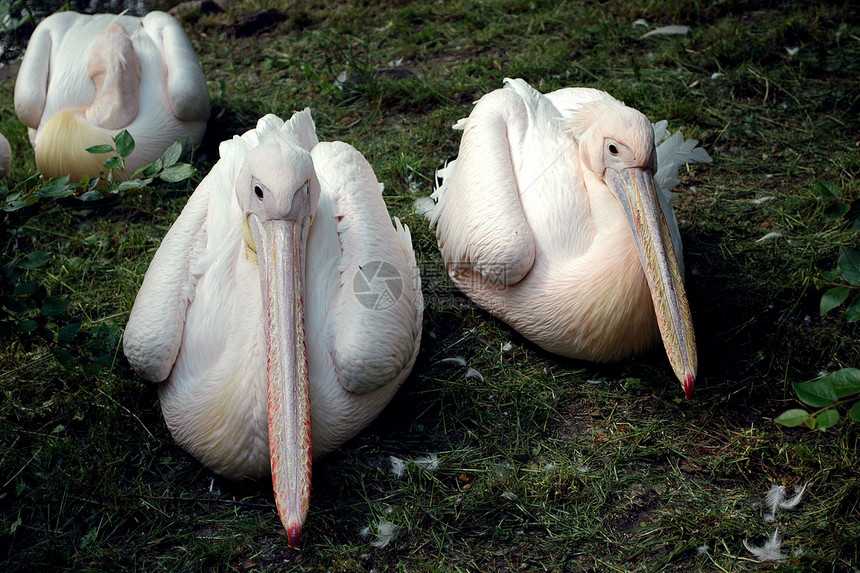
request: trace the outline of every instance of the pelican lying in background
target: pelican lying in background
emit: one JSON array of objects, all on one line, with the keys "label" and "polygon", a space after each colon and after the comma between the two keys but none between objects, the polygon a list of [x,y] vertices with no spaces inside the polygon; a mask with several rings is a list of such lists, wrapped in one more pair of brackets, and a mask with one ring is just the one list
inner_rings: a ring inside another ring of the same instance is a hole
[{"label": "pelican lying in background", "polygon": [[175,141],[197,145],[202,139],[210,112],[210,99],[204,75],[186,33],[174,18],[164,12],[152,12],[141,18],[123,15],[86,15],[73,12],[54,13],[41,22],[32,34],[16,80],[14,100],[17,115],[28,127],[38,169],[46,178],[69,174],[72,181],[98,176],[108,155],[89,154],[85,148],[101,144],[113,144],[112,138],[123,129],[128,130],[137,145],[126,161],[126,178],[138,168],[154,161]]},{"label": "pelican lying in background", "polygon": [[[436,202],[427,210],[451,278],[457,287],[484,308],[548,351],[569,357],[597,361],[617,360],[652,346],[661,334],[670,361],[688,399],[693,394],[697,363],[694,332],[682,279],[681,246],[677,223],[666,194],[676,183],[677,168],[686,162],[711,160],[707,153],[677,133],[655,150],[655,131],[644,115],[596,89],[569,88],[542,95],[521,79],[507,80],[504,87],[480,98],[470,116],[454,126],[464,131],[458,157],[437,173],[441,181],[433,196]],[[664,124],[658,124],[660,140],[666,136]]]},{"label": "pelican lying in background", "polygon": [[309,109],[285,122],[271,114],[260,119],[255,129],[220,144],[220,159],[196,190],[154,256],[133,307],[124,335],[124,352],[139,376],[157,383],[164,418],[176,442],[217,473],[235,479],[272,473],[278,511],[294,547],[309,504],[311,445],[314,459],[326,454],[356,434],[376,417],[411,371],[419,348],[423,302],[409,230],[397,221],[393,227],[371,167],[360,153],[344,142],[319,143]]},{"label": "pelican lying in background", "polygon": [[11,148],[9,143],[3,134],[0,134],[0,178],[5,177],[11,166]]}]

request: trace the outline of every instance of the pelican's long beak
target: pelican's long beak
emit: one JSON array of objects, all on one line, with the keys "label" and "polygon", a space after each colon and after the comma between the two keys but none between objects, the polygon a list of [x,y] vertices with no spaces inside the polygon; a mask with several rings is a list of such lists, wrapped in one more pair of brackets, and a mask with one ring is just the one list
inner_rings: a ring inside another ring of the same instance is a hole
[{"label": "pelican's long beak", "polygon": [[308,512],[311,482],[311,432],[308,364],[304,338],[304,240],[301,221],[279,220],[261,222],[252,214],[248,219],[254,232],[267,325],[268,430],[272,478],[278,513],[287,532],[289,544],[295,548],[298,543],[302,524]]},{"label": "pelican's long beak", "polygon": [[621,170],[620,174],[611,168],[606,170],[605,179],[619,198],[624,198],[621,203],[627,217],[630,228],[650,290],[660,332],[670,362],[683,387],[687,400],[693,396],[697,366],[697,357],[694,331],[688,303],[677,259],[666,220],[660,205],[651,170],[647,168],[634,167]]}]

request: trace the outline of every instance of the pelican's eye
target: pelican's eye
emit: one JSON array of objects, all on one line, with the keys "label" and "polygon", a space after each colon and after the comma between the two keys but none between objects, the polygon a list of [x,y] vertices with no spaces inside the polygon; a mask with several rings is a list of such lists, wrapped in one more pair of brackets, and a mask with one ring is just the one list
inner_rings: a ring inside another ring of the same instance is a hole
[{"label": "pelican's eye", "polygon": [[258,199],[262,200],[264,196],[263,190],[262,189],[259,185],[255,185],[254,188],[254,192]]},{"label": "pelican's eye", "polygon": [[309,193],[309,184],[306,183],[303,187],[302,190],[304,198],[305,197],[307,197]]},{"label": "pelican's eye", "polygon": [[613,143],[610,143],[608,147],[608,151],[613,155],[617,155],[618,154],[618,150],[617,146]]}]

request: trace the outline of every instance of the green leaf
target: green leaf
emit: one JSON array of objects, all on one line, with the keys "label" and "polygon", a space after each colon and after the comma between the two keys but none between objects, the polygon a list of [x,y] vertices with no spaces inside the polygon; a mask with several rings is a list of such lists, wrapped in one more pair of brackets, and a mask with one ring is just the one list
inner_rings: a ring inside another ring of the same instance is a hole
[{"label": "green leaf", "polygon": [[852,302],[846,310],[843,316],[844,320],[849,323],[852,323],[860,320],[860,296],[857,296]]},{"label": "green leaf", "polygon": [[851,408],[848,413],[849,418],[855,421],[860,422],[860,401],[857,401]]},{"label": "green leaf", "polygon": [[842,276],[848,283],[854,286],[860,286],[860,251],[855,250],[848,247],[842,246],[839,251],[838,266]]},{"label": "green leaf", "polygon": [[825,377],[829,382],[838,400],[856,393],[860,393],[860,370],[852,368],[844,368],[830,374]]},{"label": "green leaf", "polygon": [[65,326],[58,331],[56,343],[61,346],[69,343],[80,330],[81,325],[78,321]]},{"label": "green leaf", "polygon": [[800,400],[806,404],[818,408],[828,406],[838,400],[829,380],[826,377],[792,384]]},{"label": "green leaf", "polygon": [[798,426],[804,423],[805,420],[809,417],[809,413],[805,410],[801,409],[790,409],[774,419],[775,422],[785,426],[792,427]]},{"label": "green leaf", "polygon": [[134,190],[144,188],[152,182],[152,178],[148,178],[144,179],[134,179],[122,182],[117,185],[117,190],[119,191]]},{"label": "green leaf", "polygon": [[69,176],[67,175],[62,177],[52,179],[42,188],[35,192],[35,195],[41,198],[60,198],[67,197],[73,194],[75,189],[80,185],[76,183],[69,183]]},{"label": "green leaf", "polygon": [[117,156],[113,156],[104,161],[104,167],[109,170],[120,170],[124,169],[124,162],[122,158]]},{"label": "green leaf", "polygon": [[820,303],[820,313],[822,316],[826,314],[831,310],[841,305],[847,298],[850,292],[848,288],[844,287],[835,287],[826,291],[822,296]]},{"label": "green leaf", "polygon": [[57,316],[66,310],[70,303],[70,299],[67,297],[48,297],[42,307],[41,312],[42,316],[48,317]]},{"label": "green leaf", "polygon": [[54,347],[52,351],[54,355],[62,365],[66,368],[72,368],[74,364],[74,358],[70,352],[62,348],[58,348]]},{"label": "green leaf", "polygon": [[192,165],[183,163],[184,164],[176,164],[165,168],[159,175],[160,179],[167,182],[179,182],[194,176],[196,170]]},{"label": "green leaf", "polygon": [[18,324],[17,328],[19,332],[31,333],[36,330],[39,326],[37,322],[33,320],[24,320]]},{"label": "green leaf", "polygon": [[82,201],[93,201],[102,199],[103,195],[99,191],[95,190],[91,190],[78,197]]},{"label": "green leaf", "polygon": [[129,156],[133,151],[135,147],[135,143],[133,138],[127,130],[123,130],[117,134],[114,139],[116,146],[116,150],[119,155],[124,158]]},{"label": "green leaf", "polygon": [[13,292],[13,296],[27,296],[32,294],[36,291],[38,287],[36,283],[32,281],[26,281],[16,285]]},{"label": "green leaf", "polygon": [[113,147],[107,144],[100,144],[102,145],[97,145],[87,148],[86,151],[92,154],[100,154],[109,153],[114,151]]},{"label": "green leaf", "polygon": [[828,271],[822,271],[821,275],[823,280],[830,281],[834,281],[838,279],[840,275],[838,268]]},{"label": "green leaf", "polygon": [[847,214],[850,208],[848,204],[838,202],[834,202],[827,206],[823,211],[823,216],[826,221],[834,221],[840,219]]},{"label": "green leaf", "polygon": [[821,196],[827,196],[835,198],[839,197],[839,187],[831,182],[825,181],[818,181],[818,188]]},{"label": "green leaf", "polygon": [[53,256],[51,252],[41,251],[34,251],[25,256],[22,261],[17,263],[16,267],[23,269],[34,269],[42,266],[49,262]]},{"label": "green leaf", "polygon": [[163,167],[166,168],[171,166],[177,162],[180,157],[182,153],[182,144],[178,141],[176,141],[164,152],[161,159]]},{"label": "green leaf", "polygon": [[836,423],[839,419],[839,412],[834,409],[827,409],[820,413],[815,420],[815,429],[823,431]]}]

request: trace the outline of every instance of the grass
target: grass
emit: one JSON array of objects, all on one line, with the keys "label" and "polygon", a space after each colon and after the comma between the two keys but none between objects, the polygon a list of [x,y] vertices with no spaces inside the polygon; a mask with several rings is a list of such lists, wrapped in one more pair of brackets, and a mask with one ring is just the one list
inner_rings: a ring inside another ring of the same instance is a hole
[{"label": "grass", "polygon": [[[6,214],[1,234],[3,258],[40,250],[53,252],[52,262],[23,276],[45,287],[45,295],[72,298],[66,313],[46,321],[51,330],[80,321],[81,331],[68,346],[75,362],[63,367],[39,333],[6,337],[0,350],[0,570],[54,570],[571,571],[856,571],[860,564],[860,473],[857,426],[847,420],[824,433],[779,427],[771,419],[794,404],[790,383],[860,362],[857,326],[840,320],[839,311],[820,317],[815,279],[835,266],[839,246],[859,243],[848,220],[829,221],[816,183],[833,182],[845,203],[859,198],[860,11],[841,2],[547,2],[537,1],[353,2],[260,3],[286,10],[289,20],[253,38],[233,38],[228,26],[245,4],[226,15],[193,17],[186,24],[213,94],[213,115],[204,145],[192,157],[201,178],[217,159],[217,142],[253,126],[259,116],[311,107],[322,139],[349,141],[365,154],[384,183],[387,208],[411,227],[428,297],[421,354],[412,375],[392,403],[368,429],[315,466],[311,509],[299,551],[290,550],[275,513],[270,483],[234,483],[215,477],[174,444],[162,421],[154,389],[131,376],[120,350],[121,331],[149,261],[195,184],[161,185],[89,205],[69,198]],[[684,175],[676,208],[684,241],[688,291],[698,338],[700,369],[695,400],[685,401],[662,351],[607,365],[560,359],[533,346],[458,295],[441,272],[434,236],[410,207],[415,198],[429,193],[433,168],[457,150],[458,134],[449,127],[507,76],[522,77],[543,91],[576,84],[604,89],[650,116],[701,140],[715,160]],[[15,162],[5,185],[37,186],[32,150],[11,105],[14,79],[0,80],[0,129],[12,143]],[[762,497],[773,483],[795,486],[811,483],[801,507],[765,523]],[[761,543],[778,525],[788,559],[779,565],[757,564],[741,542]],[[689,24],[688,35],[640,39],[639,17],[652,25]],[[411,463],[402,477],[392,475],[390,455],[407,460],[436,453],[440,466],[432,471]],[[360,532],[385,520],[397,526],[395,539],[381,549]],[[440,359],[459,355],[482,374],[483,381]],[[348,79],[339,89],[333,82],[345,70]]]}]

